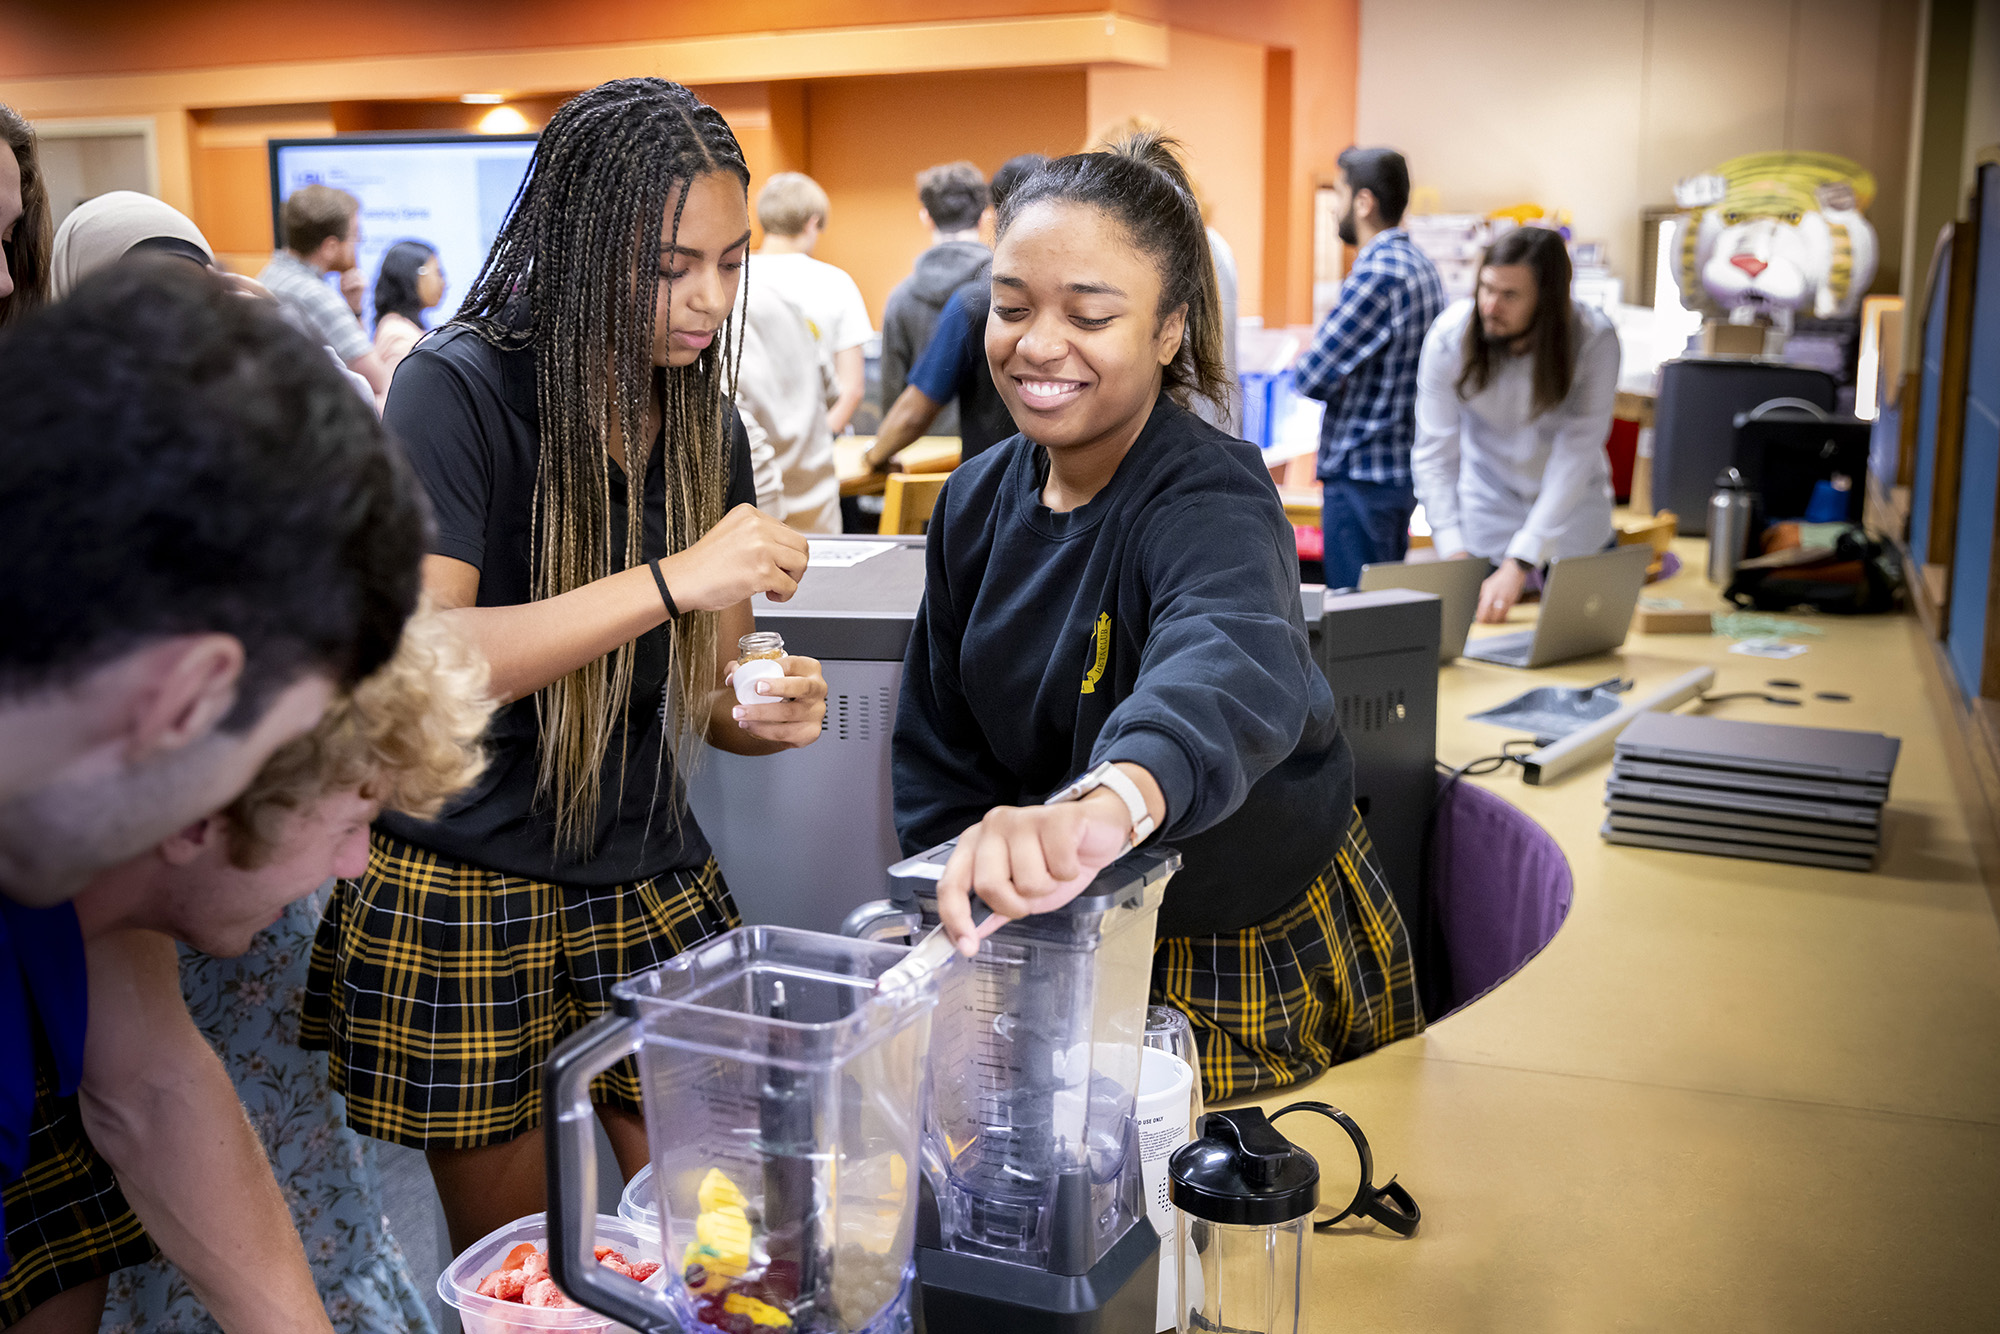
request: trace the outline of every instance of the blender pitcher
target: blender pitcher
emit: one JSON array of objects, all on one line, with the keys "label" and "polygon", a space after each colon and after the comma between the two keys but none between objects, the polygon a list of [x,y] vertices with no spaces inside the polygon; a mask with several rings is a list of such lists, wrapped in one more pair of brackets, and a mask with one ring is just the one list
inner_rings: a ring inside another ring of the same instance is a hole
[{"label": "blender pitcher", "polygon": [[[1156,916],[1179,854],[1152,847],[1128,853],[1063,908],[1011,922],[983,942],[975,959],[942,981],[930,1061],[931,1087],[924,1139],[925,1198],[918,1239],[918,1275],[924,1322],[931,1331],[1004,1328],[1017,1334],[1095,1331],[1153,1334],[1160,1241],[1147,1217],[1135,1116]],[[948,844],[893,867],[906,909],[936,924],[934,880],[952,851]]]},{"label": "blender pitcher", "polygon": [[[955,968],[879,994],[875,980],[909,952],[903,947],[760,925],[734,929],[614,988],[618,1012],[588,1026],[556,1049],[547,1069],[551,1265],[558,1283],[575,1301],[640,1330],[878,1334],[908,1330],[924,1064],[939,980],[964,970]],[[593,1262],[596,1171],[589,1081],[631,1053],[638,1056],[666,1285],[656,1293]]]}]

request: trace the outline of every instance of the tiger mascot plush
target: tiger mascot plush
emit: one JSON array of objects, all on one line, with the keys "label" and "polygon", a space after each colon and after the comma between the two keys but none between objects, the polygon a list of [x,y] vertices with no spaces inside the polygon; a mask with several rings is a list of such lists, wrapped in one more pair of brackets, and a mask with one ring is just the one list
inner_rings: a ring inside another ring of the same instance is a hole
[{"label": "tiger mascot plush", "polygon": [[1685,305],[1718,316],[1746,306],[1762,312],[1788,311],[1826,319],[1856,314],[1875,274],[1878,258],[1877,234],[1863,215],[1875,195],[1875,178],[1857,163],[1832,154],[1775,152],[1744,155],[1723,163],[1710,173],[1684,179],[1676,188],[1676,204],[1684,211],[1672,232],[1670,255]]}]

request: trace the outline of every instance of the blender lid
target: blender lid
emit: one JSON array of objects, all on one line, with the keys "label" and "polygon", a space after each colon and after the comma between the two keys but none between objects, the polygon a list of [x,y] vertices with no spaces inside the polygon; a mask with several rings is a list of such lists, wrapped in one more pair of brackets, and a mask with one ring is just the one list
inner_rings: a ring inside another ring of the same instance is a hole
[{"label": "blender lid", "polygon": [[1192,1215],[1216,1223],[1254,1226],[1284,1224],[1312,1213],[1318,1204],[1319,1168],[1310,1153],[1292,1143],[1270,1124],[1262,1110],[1252,1107],[1207,1113],[1200,1122],[1202,1136],[1176,1150],[1169,1160],[1170,1201],[1174,1206]]},{"label": "blender lid", "polygon": [[[1115,908],[1140,904],[1148,888],[1174,875],[1181,867],[1181,855],[1170,847],[1152,846],[1133,850],[1098,873],[1095,880],[1066,905],[1045,916],[1058,917],[1086,913],[1101,913]],[[913,906],[919,898],[935,898],[934,888],[956,846],[955,838],[891,866],[892,901],[901,906]]]}]

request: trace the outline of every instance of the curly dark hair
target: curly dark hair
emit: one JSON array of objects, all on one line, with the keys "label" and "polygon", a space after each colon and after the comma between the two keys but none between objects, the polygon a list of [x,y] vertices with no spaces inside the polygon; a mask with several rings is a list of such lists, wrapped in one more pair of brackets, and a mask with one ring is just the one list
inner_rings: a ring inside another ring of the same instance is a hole
[{"label": "curly dark hair", "polygon": [[388,661],[417,598],[426,519],[416,479],[367,404],[314,341],[294,330],[270,303],[240,296],[207,271],[164,256],[127,259],[85,279],[69,296],[0,332],[0,570],[0,693],[25,693],[63,685],[156,637],[221,632],[240,640],[247,658],[230,727],[250,726],[275,692],[308,670],[322,670],[350,687]]}]

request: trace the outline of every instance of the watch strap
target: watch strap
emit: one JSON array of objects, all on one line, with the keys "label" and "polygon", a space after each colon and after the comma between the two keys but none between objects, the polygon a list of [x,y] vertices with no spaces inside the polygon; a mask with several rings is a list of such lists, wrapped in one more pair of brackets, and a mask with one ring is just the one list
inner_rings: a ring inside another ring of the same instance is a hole
[{"label": "watch strap", "polygon": [[1055,804],[1077,800],[1087,793],[1101,787],[1111,790],[1126,806],[1130,820],[1130,845],[1136,847],[1154,832],[1156,826],[1148,811],[1143,797],[1135,783],[1116,768],[1115,763],[1107,761],[1092,768],[1074,782],[1049,797],[1046,804]]}]

